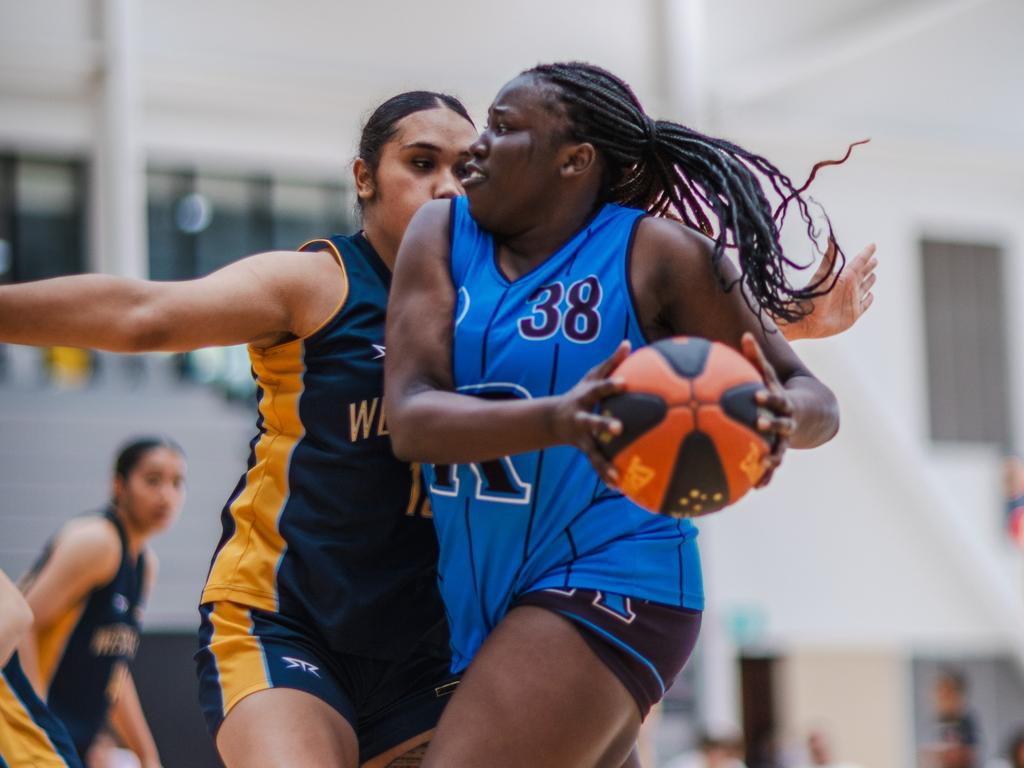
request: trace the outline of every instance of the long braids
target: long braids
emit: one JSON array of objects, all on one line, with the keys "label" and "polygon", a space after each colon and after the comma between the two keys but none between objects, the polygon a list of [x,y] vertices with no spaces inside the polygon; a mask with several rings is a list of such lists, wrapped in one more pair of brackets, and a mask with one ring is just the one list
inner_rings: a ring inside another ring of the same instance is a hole
[{"label": "long braids", "polygon": [[[712,262],[727,291],[740,282],[745,286],[744,297],[756,315],[763,312],[780,321],[795,322],[808,312],[806,301],[832,290],[838,271],[799,288],[791,287],[785,273],[785,267],[806,267],[787,258],[780,243],[780,231],[789,205],[795,202],[812,242],[817,234],[808,203],[802,195],[821,166],[841,163],[847,159],[817,163],[806,183],[797,189],[789,177],[766,159],[725,140],[707,136],[674,122],[655,120],[647,116],[635,94],[625,82],[600,67],[580,62],[540,65],[526,72],[555,86],[568,114],[572,140],[592,143],[604,156],[606,168],[601,191],[602,201],[640,208],[658,216],[674,218],[714,239]],[[740,278],[726,284],[719,266],[727,248],[737,248]],[[766,178],[782,202],[772,210],[756,173]],[[846,261],[825,216],[829,240],[834,243],[841,268]],[[718,224],[716,235],[711,216]]]}]

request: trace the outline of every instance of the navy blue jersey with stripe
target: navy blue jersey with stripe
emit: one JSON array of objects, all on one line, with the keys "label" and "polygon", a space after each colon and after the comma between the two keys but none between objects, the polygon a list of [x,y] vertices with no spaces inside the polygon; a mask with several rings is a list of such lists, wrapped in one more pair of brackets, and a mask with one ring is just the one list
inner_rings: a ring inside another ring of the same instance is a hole
[{"label": "navy blue jersey with stripe", "polygon": [[[602,483],[583,453],[572,447],[560,446],[480,464],[431,467],[428,472],[434,516],[440,542],[439,580],[451,624],[454,671],[462,670],[517,596],[542,588],[582,588],[605,591],[693,609],[704,607],[695,527],[690,522],[650,514]],[[645,345],[630,294],[628,271],[632,236],[644,212],[607,204],[557,252],[525,275],[510,281],[499,268],[493,238],[472,220],[465,197],[451,204],[451,274],[457,297],[453,346],[455,388],[461,393],[489,398],[533,398],[564,393],[627,338],[635,348]]]},{"label": "navy blue jersey with stripe", "polygon": [[[93,590],[84,601],[71,607],[66,615],[57,620],[37,636],[40,675],[47,688],[47,706],[65,724],[77,749],[81,752],[88,748],[105,720],[109,706],[116,696],[124,665],[133,659],[138,647],[146,564],[144,552],[136,558],[131,557],[123,525],[111,509],[101,513],[117,530],[121,547],[121,560],[114,578],[108,583]],[[49,545],[29,577],[44,566],[52,550]]]},{"label": "navy blue jersey with stripe", "polygon": [[47,707],[36,693],[22,670],[17,652],[0,671],[0,768],[23,766],[66,766],[70,768],[80,768],[81,763],[74,745],[64,725]]},{"label": "navy blue jersey with stripe", "polygon": [[214,557],[201,602],[229,601],[289,617],[308,627],[320,643],[334,651],[383,659],[404,657],[421,640],[446,655],[447,636],[436,581],[437,545],[419,469],[397,460],[392,453],[383,407],[384,323],[391,273],[362,233],[310,241],[301,250],[331,252],[347,280],[334,312],[314,333],[267,349],[249,348],[259,399],[259,418],[248,469],[223,511],[223,536]]}]

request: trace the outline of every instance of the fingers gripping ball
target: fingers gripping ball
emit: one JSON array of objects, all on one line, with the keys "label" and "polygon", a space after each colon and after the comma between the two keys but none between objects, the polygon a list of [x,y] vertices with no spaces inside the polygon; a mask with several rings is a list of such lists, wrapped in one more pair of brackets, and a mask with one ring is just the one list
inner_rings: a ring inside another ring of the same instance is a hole
[{"label": "fingers gripping ball", "polygon": [[677,337],[657,342],[630,355],[611,375],[625,381],[625,391],[601,401],[600,411],[621,421],[623,428],[621,435],[602,434],[598,443],[619,472],[621,492],[650,511],[677,517],[697,516],[717,511],[741,498],[762,476],[771,445],[756,429],[758,409],[753,396],[764,384],[757,370],[738,352],[725,345],[699,338]]}]

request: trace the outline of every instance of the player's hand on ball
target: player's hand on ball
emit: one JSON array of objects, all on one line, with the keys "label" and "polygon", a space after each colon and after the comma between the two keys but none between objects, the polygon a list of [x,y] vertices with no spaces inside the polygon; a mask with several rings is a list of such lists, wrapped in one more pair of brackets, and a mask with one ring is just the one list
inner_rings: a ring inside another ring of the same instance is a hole
[{"label": "player's hand on ball", "polygon": [[631,348],[628,341],[623,341],[612,355],[603,362],[593,368],[570,390],[557,398],[552,418],[554,431],[560,443],[572,445],[583,451],[604,482],[614,486],[618,481],[618,472],[598,449],[598,437],[605,432],[616,436],[622,432],[622,423],[617,419],[595,413],[595,407],[602,400],[623,390],[623,381],[608,378],[612,371],[629,355]]},{"label": "player's hand on ball", "polygon": [[772,450],[765,458],[765,471],[756,487],[763,487],[769,483],[775,470],[781,463],[791,435],[795,429],[796,423],[793,417],[793,406],[789,393],[782,385],[773,367],[764,354],[760,346],[752,334],[748,332],[742,336],[741,345],[743,354],[759,371],[765,383],[765,388],[755,393],[755,400],[759,410],[757,428],[765,437],[772,446]]}]

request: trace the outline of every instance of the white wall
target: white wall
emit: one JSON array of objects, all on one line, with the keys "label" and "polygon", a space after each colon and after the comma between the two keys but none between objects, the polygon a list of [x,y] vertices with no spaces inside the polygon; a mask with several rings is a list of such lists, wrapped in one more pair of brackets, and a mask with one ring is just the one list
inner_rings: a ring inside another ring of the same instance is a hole
[{"label": "white wall", "polygon": [[[395,93],[414,88],[450,91],[463,98],[475,118],[482,121],[488,102],[502,84],[523,69],[543,61],[576,58],[598,60],[630,81],[642,96],[653,89],[653,58],[647,40],[652,22],[650,3],[589,2],[586,13],[569,0],[528,0],[498,11],[468,0],[445,0],[429,3],[349,3],[309,0],[300,6],[279,0],[254,5],[237,0],[210,3],[185,0],[172,3],[145,1],[137,14],[144,121],[143,138],[152,162],[182,162],[226,169],[282,169],[336,177],[353,155],[360,123],[374,104]],[[38,0],[28,12],[18,0],[1,0],[0,13],[0,142],[21,146],[90,146],[89,83],[98,60],[98,44],[86,2]],[[51,35],[50,18],[60,19]]]},{"label": "white wall", "polygon": [[[729,105],[729,94],[720,95],[716,129],[772,158],[795,178],[802,178],[814,160],[841,155],[847,141],[872,136],[844,167],[824,169],[811,191],[826,206],[849,257],[869,241],[878,242],[879,276],[874,306],[856,328],[838,340],[801,343],[797,349],[836,392],[844,409],[843,428],[834,443],[807,455],[792,454],[773,486],[704,526],[711,542],[707,575],[725,604],[761,604],[769,615],[769,634],[781,645],[815,643],[1006,649],[1021,644],[1020,623],[1004,615],[1009,609],[1023,615],[1019,556],[1001,535],[1000,455],[991,447],[930,444],[919,243],[925,237],[977,240],[1001,246],[1006,259],[1011,393],[1020,393],[1024,384],[1024,319],[1018,298],[1024,288],[1024,129],[1024,117],[1009,70],[1024,71],[1024,60],[1007,30],[1024,24],[1024,10],[1017,3],[946,3],[967,11],[923,23],[917,35],[864,50],[837,69],[790,81],[789,87],[768,89],[766,97]],[[841,43],[845,27],[815,28],[814,34]],[[1024,435],[1020,397],[1013,397],[1016,435]],[[798,60],[802,47],[782,51],[781,57]],[[810,40],[811,63],[823,55]]]}]

